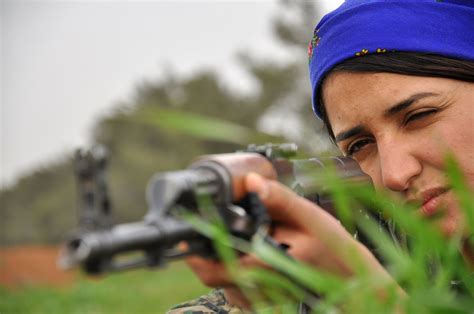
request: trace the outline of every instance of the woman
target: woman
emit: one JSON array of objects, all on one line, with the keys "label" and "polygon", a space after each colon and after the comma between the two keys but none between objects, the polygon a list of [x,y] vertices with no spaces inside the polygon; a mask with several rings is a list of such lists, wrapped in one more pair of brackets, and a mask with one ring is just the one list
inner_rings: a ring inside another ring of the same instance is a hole
[{"label": "woman", "polygon": [[[446,178],[444,164],[446,154],[453,154],[465,175],[470,189],[474,187],[474,2],[458,0],[437,1],[433,0],[415,1],[347,0],[340,8],[324,17],[316,28],[309,47],[311,84],[313,92],[313,107],[315,112],[325,123],[330,135],[344,154],[352,156],[372,179],[376,188],[387,190],[409,202],[419,204],[419,212],[424,217],[442,217],[435,220],[445,236],[461,235],[466,240],[461,252],[469,265],[474,265],[474,250],[467,240],[472,234],[472,226],[467,226],[459,205]],[[377,277],[388,282],[392,280],[389,274],[367,249],[359,243],[334,219],[314,204],[297,196],[279,183],[249,173],[246,180],[247,191],[257,192],[274,220],[280,223],[273,234],[274,238],[289,245],[289,253],[297,259],[344,278],[349,278],[354,275],[357,262],[361,262]],[[226,307],[250,308],[249,302],[229,279],[221,264],[197,257],[189,258],[189,265],[206,285],[225,287]],[[254,258],[246,256],[240,259],[243,265],[259,264]],[[349,252],[358,252],[359,261],[353,261]]]}]

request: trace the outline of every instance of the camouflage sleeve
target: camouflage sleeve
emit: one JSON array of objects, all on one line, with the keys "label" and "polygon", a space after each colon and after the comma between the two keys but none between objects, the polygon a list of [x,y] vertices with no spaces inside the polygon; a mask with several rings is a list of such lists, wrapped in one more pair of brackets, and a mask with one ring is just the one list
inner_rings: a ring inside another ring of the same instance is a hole
[{"label": "camouflage sleeve", "polygon": [[166,314],[212,314],[216,313],[221,314],[242,314],[246,313],[239,308],[230,305],[225,297],[222,289],[216,289],[205,295],[193,300],[179,304],[170,309]]}]

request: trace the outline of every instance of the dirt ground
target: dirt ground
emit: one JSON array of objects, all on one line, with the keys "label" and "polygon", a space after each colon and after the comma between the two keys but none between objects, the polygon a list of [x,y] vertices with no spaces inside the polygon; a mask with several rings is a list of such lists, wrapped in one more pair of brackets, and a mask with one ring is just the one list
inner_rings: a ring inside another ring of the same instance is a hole
[{"label": "dirt ground", "polygon": [[17,288],[23,286],[47,285],[52,286],[66,286],[74,280],[74,272],[66,272],[57,268],[56,264],[59,248],[48,246],[19,246],[17,247],[0,248],[0,285],[10,288]]}]

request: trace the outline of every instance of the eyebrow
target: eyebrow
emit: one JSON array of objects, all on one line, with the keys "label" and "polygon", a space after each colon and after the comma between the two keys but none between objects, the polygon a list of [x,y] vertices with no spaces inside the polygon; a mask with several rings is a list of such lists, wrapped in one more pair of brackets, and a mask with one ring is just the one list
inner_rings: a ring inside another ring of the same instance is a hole
[{"label": "eyebrow", "polygon": [[419,93],[415,94],[400,102],[394,105],[388,109],[384,112],[384,117],[388,118],[389,117],[394,115],[404,110],[409,107],[417,101],[424,98],[440,95],[436,93],[426,92],[422,92],[424,93]]},{"label": "eyebrow", "polygon": [[[385,110],[383,116],[387,118],[392,116],[404,110],[409,107],[417,101],[424,98],[429,97],[436,96],[440,94],[428,92],[424,92],[415,94]],[[348,130],[340,133],[335,137],[336,143],[342,141],[366,131],[363,125],[358,125]]]},{"label": "eyebrow", "polygon": [[349,138],[361,133],[363,133],[365,130],[363,126],[362,125],[358,125],[358,126],[352,128],[346,131],[344,131],[339,134],[335,137],[335,141],[338,142],[342,141]]}]

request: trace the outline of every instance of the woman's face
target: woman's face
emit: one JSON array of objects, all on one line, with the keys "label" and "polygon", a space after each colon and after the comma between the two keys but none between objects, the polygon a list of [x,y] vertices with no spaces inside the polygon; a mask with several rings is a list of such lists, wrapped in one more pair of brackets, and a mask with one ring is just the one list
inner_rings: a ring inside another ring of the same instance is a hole
[{"label": "woman's face", "polygon": [[458,204],[450,187],[444,171],[445,159],[448,153],[454,154],[466,177],[470,188],[474,188],[474,84],[450,79],[409,76],[386,73],[348,73],[340,72],[331,74],[325,81],[323,87],[323,97],[327,112],[337,144],[344,153],[351,156],[359,162],[363,171],[370,175],[377,188],[386,188],[397,193],[408,201],[420,203],[420,213],[426,217],[432,217],[439,225],[444,234],[450,235],[457,231],[464,232],[463,221]]}]

